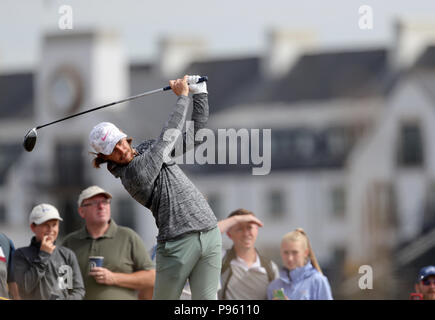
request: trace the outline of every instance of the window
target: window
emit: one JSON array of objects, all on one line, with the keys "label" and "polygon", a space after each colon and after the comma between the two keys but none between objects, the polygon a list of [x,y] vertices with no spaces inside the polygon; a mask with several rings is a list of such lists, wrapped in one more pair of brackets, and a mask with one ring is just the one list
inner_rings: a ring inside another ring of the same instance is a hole
[{"label": "window", "polygon": [[332,128],[328,130],[327,135],[327,141],[329,149],[329,151],[332,157],[339,157],[345,154],[349,144],[349,132],[343,128]]},{"label": "window", "polygon": [[337,217],[338,218],[343,218],[345,217],[346,205],[346,194],[344,188],[345,187],[339,186],[332,188],[331,195],[331,209],[333,216]]},{"label": "window", "polygon": [[314,155],[316,145],[315,144],[315,138],[311,133],[304,131],[302,131],[298,133],[298,134],[295,138],[295,143],[296,149],[299,155],[304,159],[313,157]]},{"label": "window", "polygon": [[118,202],[116,215],[117,217],[116,222],[120,225],[128,227],[132,229],[135,229],[136,225],[134,204],[132,199],[119,199]]},{"label": "window", "polygon": [[77,230],[83,226],[83,219],[79,216],[78,212],[76,199],[66,196],[62,196],[64,198],[59,201],[60,205],[53,204],[58,210],[63,220],[63,222],[59,224],[60,234],[64,236],[68,234]]},{"label": "window", "polygon": [[56,147],[56,156],[57,182],[59,186],[81,186],[85,185],[84,180],[84,167],[82,155],[83,148],[82,144],[78,143],[72,143],[68,144],[58,144]]},{"label": "window", "polygon": [[336,246],[333,250],[333,260],[336,266],[343,266],[344,263],[346,258],[346,250],[344,247],[340,246]]},{"label": "window", "polygon": [[272,216],[277,219],[277,218],[281,218],[284,216],[285,212],[285,206],[284,202],[285,202],[283,193],[279,190],[272,190],[268,195],[268,205],[267,209]]},{"label": "window", "polygon": [[4,204],[0,204],[0,223],[5,223],[6,221],[6,209]]},{"label": "window", "polygon": [[291,130],[287,130],[273,129],[271,133],[271,150],[272,168],[280,168],[287,167],[292,160],[297,154],[294,144],[294,135]]},{"label": "window", "polygon": [[346,250],[344,246],[339,245],[335,247],[334,246],[332,255],[333,257],[332,261],[329,265],[332,267],[329,271],[328,276],[331,280],[330,281],[335,284],[339,283],[343,280],[344,276],[344,269],[346,261]]},{"label": "window", "polygon": [[217,219],[220,220],[225,218],[221,207],[221,199],[218,193],[212,193],[207,195],[207,200],[210,207],[214,213]]},{"label": "window", "polygon": [[405,167],[414,166],[422,166],[424,161],[424,157],[422,135],[420,127],[418,123],[408,123],[406,124],[402,124],[400,131],[400,137],[398,149],[398,164]]},{"label": "window", "polygon": [[22,151],[22,147],[21,146],[16,144],[14,145],[13,145],[4,144],[0,145],[0,185],[2,185],[6,182],[7,176],[8,173],[11,167],[19,156]]},{"label": "window", "polygon": [[429,186],[426,192],[426,204],[424,213],[422,229],[423,233],[424,233],[430,230],[435,227],[435,182],[432,182]]},{"label": "window", "polygon": [[398,222],[396,214],[396,197],[392,183],[386,182],[374,182],[369,190],[368,204],[369,214],[369,222],[370,226],[376,229],[389,228],[395,228]]}]

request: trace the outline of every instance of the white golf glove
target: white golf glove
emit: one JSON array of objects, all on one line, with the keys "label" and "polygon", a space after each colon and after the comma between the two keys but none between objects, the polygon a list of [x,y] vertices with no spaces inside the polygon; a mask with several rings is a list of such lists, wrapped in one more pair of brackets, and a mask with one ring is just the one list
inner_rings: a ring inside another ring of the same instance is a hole
[{"label": "white golf glove", "polygon": [[207,93],[208,94],[206,81],[200,82],[202,83],[197,83],[200,77],[199,75],[190,75],[187,80],[189,88],[189,90],[192,94]]}]

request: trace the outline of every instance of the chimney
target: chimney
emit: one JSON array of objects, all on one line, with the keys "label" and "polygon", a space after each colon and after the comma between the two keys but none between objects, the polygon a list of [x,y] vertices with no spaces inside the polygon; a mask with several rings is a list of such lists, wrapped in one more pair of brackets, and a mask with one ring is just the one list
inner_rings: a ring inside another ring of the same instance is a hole
[{"label": "chimney", "polygon": [[262,66],[263,74],[268,78],[279,78],[283,76],[287,73],[302,54],[314,47],[315,37],[314,33],[307,31],[274,30],[269,31],[267,37],[267,45],[266,54]]},{"label": "chimney", "polygon": [[178,37],[164,37],[159,43],[159,51],[158,64],[160,72],[164,78],[171,78],[181,76],[184,69],[192,62],[203,57],[205,53],[206,43],[201,39],[189,37],[182,38]]},{"label": "chimney", "polygon": [[[98,104],[102,104],[108,101],[115,101],[123,98],[128,95],[130,89],[129,76],[129,63],[120,37],[118,33],[113,31],[108,30],[98,32],[95,36],[93,54],[93,91],[93,101]],[[122,108],[115,108],[114,110],[122,110]],[[127,104],[122,105],[126,106]]]},{"label": "chimney", "polygon": [[427,47],[435,44],[435,23],[427,21],[410,21],[399,20],[395,22],[394,31],[394,42],[389,57],[389,64],[393,71],[397,71],[399,72],[411,67],[424,52]]}]

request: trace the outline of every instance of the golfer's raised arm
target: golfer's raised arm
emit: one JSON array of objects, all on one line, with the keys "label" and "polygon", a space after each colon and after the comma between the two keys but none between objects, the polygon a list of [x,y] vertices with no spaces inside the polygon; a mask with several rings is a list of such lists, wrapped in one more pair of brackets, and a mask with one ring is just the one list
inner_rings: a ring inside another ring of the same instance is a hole
[{"label": "golfer's raised arm", "polygon": [[[206,127],[209,115],[208,93],[207,88],[206,82],[196,83],[196,82],[200,76],[189,76],[189,87],[190,91],[193,95],[193,107],[191,119],[193,123],[193,132],[189,131],[186,124],[186,130],[183,134],[183,149],[182,147],[183,154],[192,149],[196,147],[204,142],[204,140],[196,140],[195,138],[198,131]],[[189,137],[193,143],[187,143],[187,134],[193,134],[193,137]],[[172,150],[171,156],[175,156],[175,150]]]},{"label": "golfer's raised arm", "polygon": [[158,160],[167,161],[169,160],[169,156],[176,142],[182,131],[185,122],[188,106],[190,102],[190,98],[188,97],[189,89],[187,82],[187,75],[182,79],[173,80],[169,81],[171,87],[173,91],[178,97],[174,110],[163,128],[159,137],[154,146],[152,147],[151,152],[153,156],[158,158]]}]

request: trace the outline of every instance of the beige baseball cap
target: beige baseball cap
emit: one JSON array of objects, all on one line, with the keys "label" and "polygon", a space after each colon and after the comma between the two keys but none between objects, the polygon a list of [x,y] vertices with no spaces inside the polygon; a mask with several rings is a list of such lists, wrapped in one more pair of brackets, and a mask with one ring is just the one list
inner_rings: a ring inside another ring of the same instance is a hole
[{"label": "beige baseball cap", "polygon": [[119,130],[115,125],[109,122],[101,122],[94,127],[91,131],[89,137],[90,144],[95,151],[95,152],[104,154],[105,155],[109,155],[112,153],[115,146],[122,138],[127,137],[127,135]]},{"label": "beige baseball cap", "polygon": [[38,205],[33,208],[29,217],[29,223],[31,224],[33,223],[37,225],[41,224],[47,221],[54,219],[58,220],[63,221],[63,220],[60,216],[58,211],[54,206],[49,204],[44,203]]},{"label": "beige baseball cap", "polygon": [[94,196],[99,194],[103,194],[109,198],[112,198],[112,195],[100,187],[93,185],[95,186],[91,186],[83,190],[80,194],[78,200],[78,206],[80,207],[83,201],[83,200],[88,199]]}]

